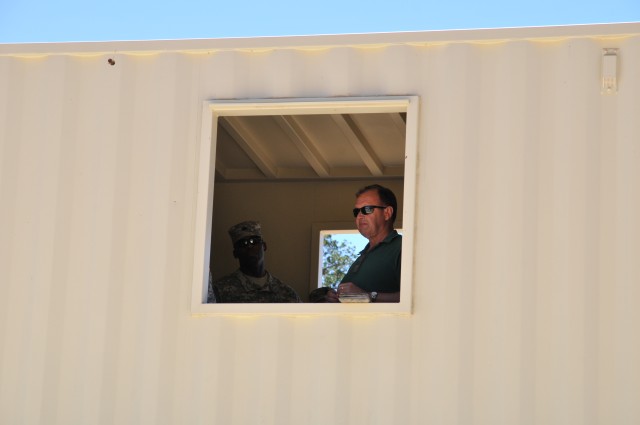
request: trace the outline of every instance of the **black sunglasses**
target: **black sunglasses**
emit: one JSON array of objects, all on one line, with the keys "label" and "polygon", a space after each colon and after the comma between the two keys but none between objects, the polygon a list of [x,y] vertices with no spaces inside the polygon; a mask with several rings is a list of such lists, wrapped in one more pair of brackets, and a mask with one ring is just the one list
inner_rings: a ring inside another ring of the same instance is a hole
[{"label": "black sunglasses", "polygon": [[353,209],[353,213],[354,217],[358,217],[358,213],[362,213],[364,215],[368,215],[372,213],[373,213],[375,208],[385,209],[387,207],[385,206],[384,206],[367,205],[360,208],[355,208]]},{"label": "black sunglasses", "polygon": [[250,246],[254,246],[259,244],[262,242],[262,238],[259,236],[253,236],[251,237],[245,238],[240,240],[236,242],[235,247],[238,248],[246,248]]}]

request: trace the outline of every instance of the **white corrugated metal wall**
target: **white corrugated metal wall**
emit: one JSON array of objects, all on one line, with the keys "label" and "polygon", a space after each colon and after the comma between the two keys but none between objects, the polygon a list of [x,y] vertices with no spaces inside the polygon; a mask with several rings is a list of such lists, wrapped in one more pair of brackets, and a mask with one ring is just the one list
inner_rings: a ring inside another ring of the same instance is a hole
[{"label": "white corrugated metal wall", "polygon": [[[255,40],[178,42],[156,43],[136,43],[0,46],[0,423],[47,424],[530,424],[637,424],[640,420],[640,308],[640,78],[640,28],[638,24],[587,27]],[[333,316],[191,317],[190,306],[198,150],[202,100],[217,98],[368,96],[416,94],[421,97],[413,315],[366,318]],[[602,48],[619,48],[619,93],[600,94]]]}]

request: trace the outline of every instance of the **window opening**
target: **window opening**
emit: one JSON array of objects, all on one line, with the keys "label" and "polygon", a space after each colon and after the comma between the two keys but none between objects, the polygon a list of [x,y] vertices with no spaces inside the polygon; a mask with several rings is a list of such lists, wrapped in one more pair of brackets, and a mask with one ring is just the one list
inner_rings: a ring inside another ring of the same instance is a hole
[{"label": "window opening", "polygon": [[366,240],[355,230],[350,231],[344,230],[340,231],[336,230],[326,230],[320,232],[320,240],[321,266],[318,272],[318,283],[317,287],[327,287],[335,289],[359,254],[366,244]]},{"label": "window opening", "polygon": [[[357,230],[321,230],[319,234],[319,266],[316,277],[318,288],[323,287],[329,287],[335,289],[359,254],[366,247],[367,241]],[[403,233],[401,228],[395,228],[401,236]]]},{"label": "window opening", "polygon": [[[378,183],[387,186],[395,181],[394,191],[399,199],[398,222],[413,223],[416,169],[418,99],[414,96],[392,96],[372,98],[242,100],[208,101],[204,103],[199,161],[198,200],[196,219],[192,313],[197,315],[242,314],[374,313],[410,313],[413,242],[410,231],[403,241],[401,303],[369,305],[367,310],[361,310],[362,306],[303,304],[206,304],[210,268],[219,274],[221,252],[231,251],[225,226],[249,219],[263,221],[263,230],[271,252],[281,250],[291,253],[281,265],[273,265],[277,275],[293,262],[306,264],[305,289],[317,288],[319,251],[312,252],[319,244],[306,242],[306,247],[292,249],[286,246],[290,241],[309,240],[308,223],[305,237],[299,230],[301,217],[312,221],[321,211],[343,220],[351,214],[354,191],[367,184]],[[397,151],[398,143],[369,143],[369,136],[390,140],[389,127],[380,124],[389,119],[402,129],[401,150]],[[315,127],[335,132],[327,140],[318,141],[311,137]],[[333,188],[349,186],[347,198],[337,199]],[[286,136],[260,141],[261,135],[275,131],[283,132]],[[346,161],[353,152],[363,165],[354,167]],[[358,234],[352,220],[348,217],[348,226],[340,231]],[[230,209],[224,201],[247,198]],[[263,220],[258,214],[266,204],[269,211]],[[395,156],[399,160],[394,164],[386,164],[382,161]],[[301,157],[308,166],[301,168],[296,163]],[[225,272],[232,272],[230,262]],[[274,225],[273,216],[281,220]],[[224,215],[231,210],[233,218]],[[293,148],[283,145],[293,142]]]}]

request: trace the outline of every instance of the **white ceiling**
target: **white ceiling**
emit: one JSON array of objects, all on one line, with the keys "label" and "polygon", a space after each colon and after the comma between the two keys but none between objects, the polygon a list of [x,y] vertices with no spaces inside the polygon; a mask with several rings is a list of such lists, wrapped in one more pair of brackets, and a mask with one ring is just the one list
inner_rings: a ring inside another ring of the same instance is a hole
[{"label": "white ceiling", "polygon": [[216,178],[218,182],[231,181],[300,180],[359,178],[385,178],[402,177],[404,172],[406,120],[406,113],[362,113],[358,114],[289,115],[259,116],[227,116],[219,118],[217,134],[216,169]]}]

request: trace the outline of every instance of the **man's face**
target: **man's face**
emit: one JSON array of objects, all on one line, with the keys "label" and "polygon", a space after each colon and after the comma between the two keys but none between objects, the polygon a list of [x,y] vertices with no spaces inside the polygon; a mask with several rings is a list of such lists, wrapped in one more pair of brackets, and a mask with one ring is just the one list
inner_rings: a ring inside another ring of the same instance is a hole
[{"label": "man's face", "polygon": [[[355,220],[358,231],[366,238],[370,240],[382,234],[386,235],[389,230],[391,216],[393,211],[391,206],[386,208],[374,208],[372,213],[366,215],[361,212],[355,217]],[[376,190],[370,190],[359,195],[356,199],[355,208],[361,208],[365,206],[385,206],[380,199]]]},{"label": "man's face", "polygon": [[266,248],[266,244],[260,236],[250,236],[237,241],[234,246],[234,257],[238,258],[241,264],[249,265],[254,265],[260,262],[264,261],[264,252]]}]

